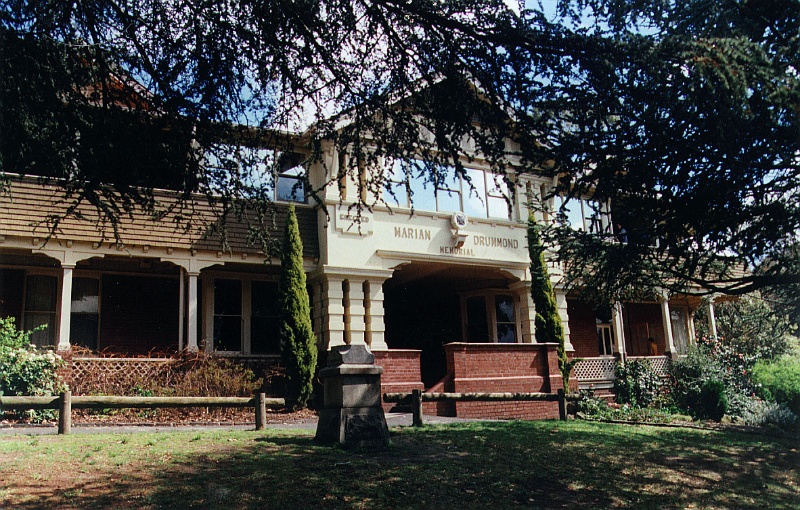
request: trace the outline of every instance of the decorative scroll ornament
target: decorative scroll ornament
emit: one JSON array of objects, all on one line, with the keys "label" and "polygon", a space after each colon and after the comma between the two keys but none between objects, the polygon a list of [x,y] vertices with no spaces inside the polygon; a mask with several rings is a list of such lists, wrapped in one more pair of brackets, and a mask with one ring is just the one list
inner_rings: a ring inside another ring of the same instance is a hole
[{"label": "decorative scroll ornament", "polygon": [[451,218],[451,224],[454,229],[453,234],[453,243],[456,248],[462,248],[465,243],[468,234],[462,230],[469,224],[469,219],[465,213],[458,211],[453,214]]}]

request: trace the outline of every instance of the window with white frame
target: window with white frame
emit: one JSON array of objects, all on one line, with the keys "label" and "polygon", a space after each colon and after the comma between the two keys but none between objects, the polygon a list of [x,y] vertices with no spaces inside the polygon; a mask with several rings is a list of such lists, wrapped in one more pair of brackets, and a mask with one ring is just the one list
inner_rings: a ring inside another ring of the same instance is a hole
[{"label": "window with white frame", "polygon": [[[513,201],[513,190],[503,176],[479,169],[467,168],[464,175],[457,174],[454,167],[435,166],[418,160],[396,160],[390,169],[385,187],[384,200],[391,206],[409,208],[413,205],[415,209],[423,211],[455,212],[460,210],[471,217],[484,218],[511,219],[511,205]],[[433,183],[430,177],[433,173],[436,177]]]},{"label": "window with white frame", "polygon": [[463,336],[465,341],[471,343],[517,343],[518,334],[516,300],[513,295],[500,292],[489,291],[484,293],[467,295],[462,297],[462,320],[464,327]]},{"label": "window with white frame", "polygon": [[[306,174],[302,155],[289,151],[280,151],[264,148],[228,145],[215,145],[206,150],[205,159],[208,167],[237,173],[245,185],[261,190],[265,189],[269,191],[271,201],[284,202],[306,203],[307,199]],[[224,186],[227,181],[224,176],[219,176],[220,186]]]},{"label": "window with white frame", "polygon": [[598,351],[600,356],[609,356],[613,354],[613,334],[611,325],[609,324],[598,323],[597,326]]},{"label": "window with white frame", "polygon": [[611,232],[611,225],[608,204],[586,199],[560,197],[556,197],[556,208],[563,216],[571,228],[593,234],[607,234]]},{"label": "window with white frame", "polygon": [[277,354],[279,350],[279,341],[278,332],[279,326],[278,293],[277,282],[253,279],[244,277],[222,277],[213,279],[212,334],[214,351],[243,354]]}]

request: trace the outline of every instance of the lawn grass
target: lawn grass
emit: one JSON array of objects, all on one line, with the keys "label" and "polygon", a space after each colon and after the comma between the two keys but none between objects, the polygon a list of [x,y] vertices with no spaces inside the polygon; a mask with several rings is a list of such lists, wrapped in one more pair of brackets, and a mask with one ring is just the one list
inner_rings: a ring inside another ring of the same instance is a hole
[{"label": "lawn grass", "polygon": [[317,445],[308,431],[236,431],[174,432],[56,436],[0,436],[0,508],[259,508],[305,510],[317,509],[516,508],[800,508],[800,456],[797,441],[737,433],[579,422],[539,422],[485,422],[392,430],[392,445],[383,451],[346,451],[341,448]]}]

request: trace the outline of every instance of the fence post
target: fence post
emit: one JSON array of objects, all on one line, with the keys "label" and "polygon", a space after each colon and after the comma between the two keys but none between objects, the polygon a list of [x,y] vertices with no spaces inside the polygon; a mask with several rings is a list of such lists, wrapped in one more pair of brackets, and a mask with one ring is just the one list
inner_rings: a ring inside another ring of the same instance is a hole
[{"label": "fence post", "polygon": [[255,426],[256,430],[264,430],[266,423],[266,395],[262,392],[258,392],[255,396],[254,400],[255,402],[255,420],[256,424]]},{"label": "fence post", "polygon": [[59,406],[58,434],[70,434],[72,421],[71,416],[71,392],[68,388],[60,395]]},{"label": "fence post", "polygon": [[419,389],[413,389],[411,394],[412,416],[412,425],[418,427],[424,426],[423,425],[422,398],[422,391]]},{"label": "fence post", "polygon": [[559,418],[562,422],[567,420],[566,399],[565,391],[562,387],[557,390],[558,400],[559,414]]}]

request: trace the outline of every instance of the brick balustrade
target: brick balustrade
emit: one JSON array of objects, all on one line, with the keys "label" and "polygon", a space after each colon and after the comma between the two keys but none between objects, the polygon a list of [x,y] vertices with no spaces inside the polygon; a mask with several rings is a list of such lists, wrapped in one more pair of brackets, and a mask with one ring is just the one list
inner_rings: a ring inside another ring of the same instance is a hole
[{"label": "brick balustrade", "polygon": [[[445,390],[461,393],[476,392],[555,392],[563,386],[558,366],[557,344],[477,344],[456,343],[445,345],[448,373],[452,374],[452,387]],[[554,402],[456,402],[455,407],[455,416],[467,418],[541,419],[558,418],[558,405]]]}]

